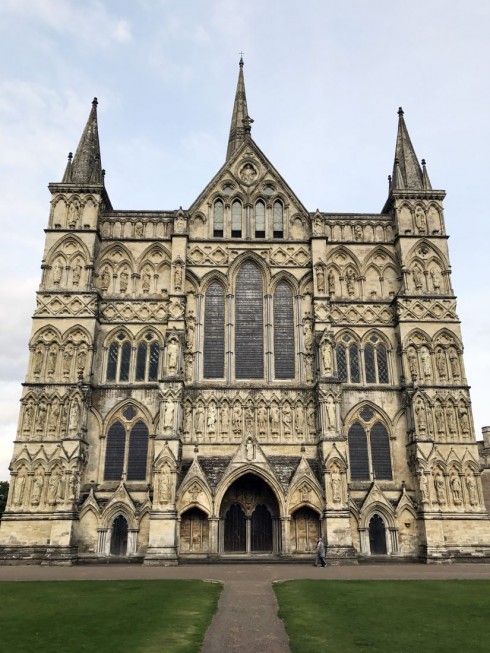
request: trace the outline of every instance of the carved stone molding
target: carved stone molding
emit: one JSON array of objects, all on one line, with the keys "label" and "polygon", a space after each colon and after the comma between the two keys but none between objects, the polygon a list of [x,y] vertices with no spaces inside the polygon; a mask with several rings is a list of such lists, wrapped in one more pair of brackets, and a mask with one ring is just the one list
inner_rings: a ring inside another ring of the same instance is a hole
[{"label": "carved stone molding", "polygon": [[105,302],[101,303],[100,316],[101,322],[111,323],[116,322],[124,322],[165,323],[168,318],[168,301],[162,301],[154,300],[156,301],[112,302]]}]

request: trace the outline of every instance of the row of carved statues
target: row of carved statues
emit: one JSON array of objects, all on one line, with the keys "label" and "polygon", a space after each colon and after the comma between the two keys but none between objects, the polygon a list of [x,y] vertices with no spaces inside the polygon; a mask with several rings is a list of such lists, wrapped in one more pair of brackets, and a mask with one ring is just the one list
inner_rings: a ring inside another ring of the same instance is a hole
[{"label": "row of carved statues", "polygon": [[431,351],[428,346],[423,345],[418,347],[412,345],[406,348],[406,357],[408,368],[408,373],[407,378],[411,378],[414,381],[418,380],[424,383],[432,383],[436,380],[442,384],[451,383],[461,383],[462,377],[460,354],[455,346],[444,347],[440,346]]},{"label": "row of carved statues", "polygon": [[453,469],[446,473],[439,467],[433,468],[431,472],[419,472],[419,492],[422,505],[428,510],[435,507],[440,510],[450,510],[454,509],[477,510],[481,505],[481,494],[479,486],[479,481],[471,467],[467,466],[464,471]]},{"label": "row of carved statues", "polygon": [[63,437],[70,436],[74,437],[80,434],[80,424],[82,411],[80,398],[76,396],[62,398],[54,397],[49,399],[25,398],[23,402],[23,407],[21,413],[21,424],[19,436],[22,439],[38,439]]},{"label": "row of carved statues", "polygon": [[36,468],[29,471],[26,465],[21,466],[15,475],[9,501],[11,507],[17,510],[23,509],[28,510],[32,509],[39,510],[55,510],[74,503],[78,500],[80,484],[80,475],[78,471],[73,469],[63,469],[59,464],[53,467],[48,471],[40,463]]},{"label": "row of carved statues", "polygon": [[430,409],[426,404],[423,398],[419,397],[414,403],[414,412],[416,431],[419,436],[426,437],[442,442],[455,441],[471,439],[471,423],[467,405],[461,400],[458,405],[449,400],[444,407],[438,400]]},{"label": "row of carved statues", "polygon": [[40,339],[33,350],[32,359],[32,377],[36,380],[43,379],[51,381],[58,379],[65,381],[71,381],[80,378],[84,378],[88,356],[88,344],[84,341],[77,343],[69,342],[62,344],[55,342],[48,343]]}]

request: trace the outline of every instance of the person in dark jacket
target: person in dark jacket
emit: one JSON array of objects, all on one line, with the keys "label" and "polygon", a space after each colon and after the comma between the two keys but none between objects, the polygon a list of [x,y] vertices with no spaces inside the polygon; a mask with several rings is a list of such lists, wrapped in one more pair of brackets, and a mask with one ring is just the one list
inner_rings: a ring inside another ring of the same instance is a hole
[{"label": "person in dark jacket", "polygon": [[316,558],[316,566],[326,567],[327,565],[325,555],[325,546],[322,538],[321,537],[317,539],[316,553],[317,557]]}]

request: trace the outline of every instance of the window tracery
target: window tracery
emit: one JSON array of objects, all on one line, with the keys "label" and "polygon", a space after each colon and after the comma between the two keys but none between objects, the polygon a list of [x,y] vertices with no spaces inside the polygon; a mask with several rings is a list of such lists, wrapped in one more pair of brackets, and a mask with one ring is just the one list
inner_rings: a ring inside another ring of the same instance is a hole
[{"label": "window tracery", "polygon": [[348,430],[348,441],[351,481],[371,480],[374,478],[380,480],[392,480],[392,473],[391,454],[388,431],[383,423],[372,409],[368,406],[364,406],[358,413],[354,422]]},{"label": "window tracery", "polygon": [[160,344],[155,334],[151,331],[146,332],[134,347],[129,335],[123,331],[119,331],[109,345],[107,356],[106,381],[111,382],[120,382],[125,383],[131,381],[141,382],[158,381],[160,357]]},{"label": "window tracery", "polygon": [[144,481],[147,477],[147,466],[149,433],[147,425],[140,418],[138,411],[130,404],[121,413],[118,418],[110,427],[107,434],[104,473],[104,481],[119,481],[125,474],[127,481]]}]

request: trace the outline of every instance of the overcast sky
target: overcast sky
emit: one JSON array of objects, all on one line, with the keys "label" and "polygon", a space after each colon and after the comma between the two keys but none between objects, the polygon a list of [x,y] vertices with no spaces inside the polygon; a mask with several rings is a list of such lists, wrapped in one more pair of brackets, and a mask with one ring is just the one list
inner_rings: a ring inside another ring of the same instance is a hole
[{"label": "overcast sky", "polygon": [[108,0],[0,0],[0,209],[3,237],[0,242],[0,302],[2,307],[0,365],[0,480],[7,476],[27,360],[29,339],[50,202],[47,183],[61,180],[68,152],[76,148],[94,96],[99,98],[99,129],[107,189],[115,209],[172,209],[189,206],[224,162],[240,50],[244,52],[248,110],[254,121],[252,136],[309,210],[352,212],[380,212],[387,194],[387,177],[392,167],[399,105],[404,107],[407,125],[419,159],[426,158],[433,187],[446,190],[445,213],[453,274],[464,338],[466,370],[471,387],[477,435],[489,423],[490,319],[487,262],[489,255],[488,211],[490,111],[490,3],[486,0],[412,0],[403,3],[388,0]]}]

